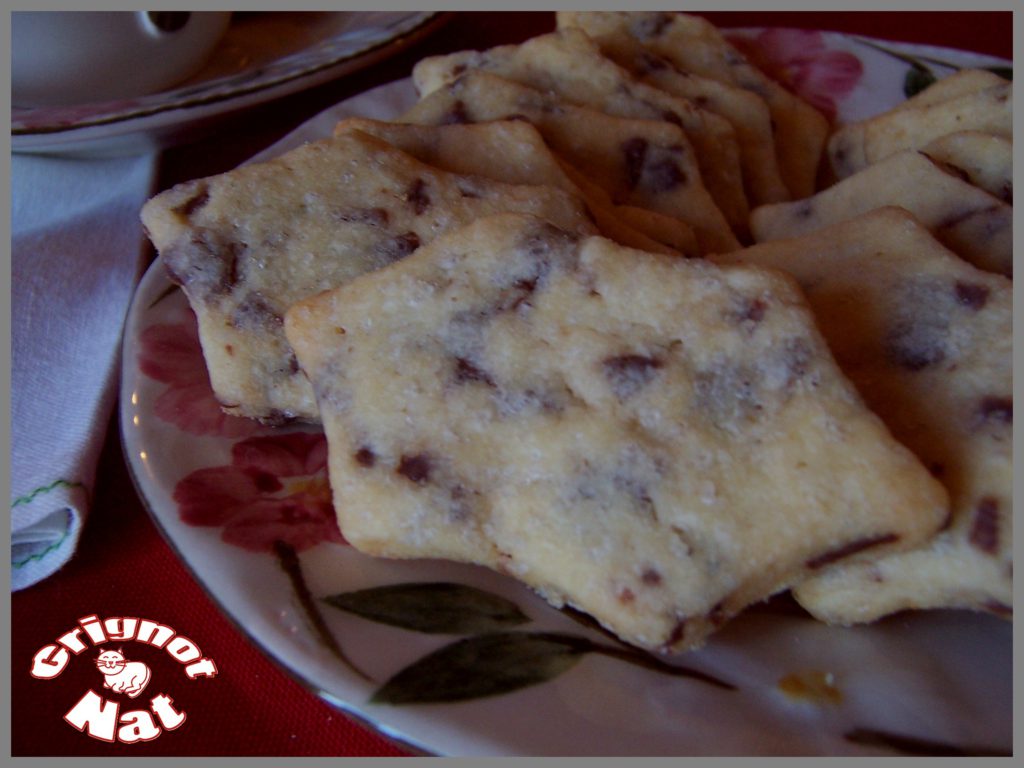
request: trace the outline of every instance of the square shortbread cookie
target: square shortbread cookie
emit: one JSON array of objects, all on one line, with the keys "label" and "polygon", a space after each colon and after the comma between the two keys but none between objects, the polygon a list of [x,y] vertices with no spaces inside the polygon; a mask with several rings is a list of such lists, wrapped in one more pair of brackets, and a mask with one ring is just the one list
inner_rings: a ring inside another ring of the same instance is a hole
[{"label": "square shortbread cookie", "polygon": [[265,163],[244,166],[227,173],[178,185],[147,202],[142,212],[143,224],[173,279],[182,286],[198,318],[200,338],[214,391],[226,412],[278,424],[294,419],[317,421],[312,388],[301,373],[282,329],[284,311],[295,301],[402,258],[445,230],[503,210],[536,214],[581,233],[596,231],[580,198],[553,187],[500,184],[483,178],[446,173],[424,164],[376,138],[355,132],[302,146]]},{"label": "square shortbread cookie", "polygon": [[987,192],[1003,202],[1012,205],[1013,191],[1013,154],[1012,139],[976,131],[959,131],[939,137],[922,147],[920,151],[935,162],[975,186]]},{"label": "square shortbread cookie", "polygon": [[682,71],[670,60],[643,47],[638,39],[612,14],[564,14],[559,15],[571,25],[575,22],[595,41],[601,52],[643,82],[678,97],[684,98],[727,120],[736,133],[744,185],[750,206],[786,201],[792,198],[782,178],[777,159],[770,111],[764,99],[756,93],[725,82]]},{"label": "square shortbread cookie", "polygon": [[781,273],[748,267],[728,267],[629,250],[600,237],[578,237],[529,216],[494,216],[440,237],[406,260],[295,305],[286,315],[286,333],[315,389],[329,443],[329,471],[340,528],[352,545],[370,554],[403,558],[436,557],[482,564],[519,578],[556,605],[572,604],[632,644],[665,652],[692,648],[739,610],[835,563],[916,545],[933,534],[949,514],[946,493],[907,449],[895,441],[837,368],[796,285]]},{"label": "square shortbread cookie", "polygon": [[536,128],[552,151],[575,171],[603,189],[615,204],[644,208],[682,220],[694,229],[701,252],[730,250],[741,246],[703,182],[693,148],[681,127],[670,122],[612,116],[601,111],[572,104],[548,92],[544,92],[482,70],[469,70],[451,83],[428,94],[400,118],[402,122],[433,125],[452,123],[477,123],[497,120],[524,119]]},{"label": "square shortbread cookie", "polygon": [[413,78],[419,92],[424,96],[452,82],[470,69],[485,71],[555,96],[566,102],[629,119],[666,120],[680,127],[692,145],[695,159],[704,185],[738,236],[746,240],[749,206],[744,189],[736,131],[728,121],[688,100],[643,83],[603,54],[594,42],[581,30],[570,28],[532,38],[520,44],[500,46],[483,51],[464,51],[422,59],[413,69]]},{"label": "square shortbread cookie", "polygon": [[675,12],[626,12],[558,11],[557,23],[560,28],[577,26],[590,31],[612,28],[624,31],[633,37],[647,50],[672,62],[680,71],[720,81],[749,91],[763,98],[769,108],[774,126],[774,139],[780,172],[794,200],[813,194],[830,127],[827,118],[812,106],[787,90],[756,67],[711,23],[698,15]]},{"label": "square shortbread cookie", "polygon": [[1009,276],[1013,266],[1012,229],[1013,217],[1012,206],[964,180],[957,174],[918,151],[908,150],[890,156],[803,200],[757,207],[752,213],[750,226],[757,242],[800,236],[885,206],[901,207],[913,214],[936,238],[962,258],[983,269]]},{"label": "square shortbread cookie", "polygon": [[[921,148],[941,136],[960,131],[980,131],[1012,140],[1012,84],[991,73],[984,72],[985,79],[992,78],[998,82],[982,89],[945,87],[941,81],[897,107],[865,120],[846,124],[840,127],[828,138],[827,152],[832,170],[839,179],[846,178],[897,153]],[[974,79],[962,77],[975,73],[970,70],[955,79],[954,83],[974,84]]]},{"label": "square shortbread cookie", "polygon": [[951,498],[951,518],[943,531],[922,548],[855,565],[840,566],[795,587],[797,599],[822,620],[843,624],[869,621],[906,608],[969,608],[1007,615],[1012,611],[1012,282],[1006,278],[974,268],[943,247],[905,210],[887,207],[800,238],[763,244],[715,259],[720,262],[753,264],[785,270],[799,281],[840,367],[887,426],[946,486]]},{"label": "square shortbread cookie", "polygon": [[[599,233],[621,244],[644,250],[692,257],[698,254],[696,238],[691,228],[682,221],[641,209],[614,205],[606,193],[598,186],[576,177],[553,155],[534,126],[522,120],[493,121],[463,124],[423,125],[372,120],[361,118],[348,118],[339,122],[333,131],[337,134],[358,131],[375,136],[429,165],[448,172],[482,176],[502,183],[551,186],[582,197],[594,219]],[[673,226],[669,237],[658,224],[667,219]]]}]

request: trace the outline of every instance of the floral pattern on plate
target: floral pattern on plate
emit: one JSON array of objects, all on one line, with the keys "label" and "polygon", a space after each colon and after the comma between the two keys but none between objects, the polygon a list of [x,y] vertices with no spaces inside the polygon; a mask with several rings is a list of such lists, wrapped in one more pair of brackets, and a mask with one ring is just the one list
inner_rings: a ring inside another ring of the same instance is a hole
[{"label": "floral pattern on plate", "polygon": [[198,469],[186,476],[176,485],[174,496],[182,521],[190,525],[220,527],[225,543],[260,552],[271,552],[278,541],[300,552],[324,541],[345,543],[335,519],[326,471],[327,445],[323,435],[298,432],[251,437],[232,445],[232,464]]},{"label": "floral pattern on plate", "polygon": [[732,41],[756,64],[773,78],[821,111],[832,120],[835,116],[836,102],[843,99],[858,83],[863,73],[863,66],[859,58],[850,52],[828,48],[823,33],[813,30],[774,28],[761,31],[753,38],[733,37]]},{"label": "floral pattern on plate", "polygon": [[154,414],[168,423],[194,435],[214,435],[227,438],[247,436],[257,428],[254,422],[225,414],[213,394],[201,349],[195,319],[191,314],[179,323],[153,325],[145,329],[140,336],[140,370],[147,376],[167,386],[154,402]]}]

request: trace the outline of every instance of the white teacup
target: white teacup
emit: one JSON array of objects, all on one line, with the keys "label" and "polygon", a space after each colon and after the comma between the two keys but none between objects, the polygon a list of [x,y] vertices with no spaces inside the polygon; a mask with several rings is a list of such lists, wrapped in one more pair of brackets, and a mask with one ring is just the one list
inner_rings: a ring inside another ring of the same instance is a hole
[{"label": "white teacup", "polygon": [[116,12],[42,11],[11,13],[11,71],[12,105],[20,107],[78,104],[137,96],[159,91],[182,81],[198,71],[207,60],[227,28],[231,12]]}]

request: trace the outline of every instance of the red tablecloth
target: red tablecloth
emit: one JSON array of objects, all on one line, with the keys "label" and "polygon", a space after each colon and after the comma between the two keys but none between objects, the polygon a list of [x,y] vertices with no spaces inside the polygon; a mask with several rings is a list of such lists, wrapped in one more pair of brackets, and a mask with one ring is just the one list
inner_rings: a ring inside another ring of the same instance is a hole
[{"label": "red tablecloth", "polygon": [[[76,556],[63,570],[43,583],[11,596],[11,730],[13,755],[145,756],[190,755],[402,756],[410,753],[323,703],[257,650],[220,612],[201,587],[187,573],[150,520],[133,487],[123,462],[116,420],[111,423],[95,487],[93,509]],[[58,680],[39,680],[30,675],[34,655],[89,615],[146,617],[169,626],[195,640],[205,655],[217,661],[217,677],[176,690],[174,706],[188,713],[185,725],[150,742],[128,745],[98,741],[75,730],[61,719],[82,693],[95,684],[96,670],[72,663]],[[236,116],[215,134],[166,152],[158,187],[163,188],[179,181],[228,169],[326,107],[364,89],[409,75],[412,64],[424,55],[515,42],[554,28],[552,13],[457,13],[444,28],[399,56],[366,71]],[[705,14],[719,26],[786,26],[854,32],[879,37],[967,49],[1012,57],[1012,15],[1007,13],[812,13],[722,12]]]}]

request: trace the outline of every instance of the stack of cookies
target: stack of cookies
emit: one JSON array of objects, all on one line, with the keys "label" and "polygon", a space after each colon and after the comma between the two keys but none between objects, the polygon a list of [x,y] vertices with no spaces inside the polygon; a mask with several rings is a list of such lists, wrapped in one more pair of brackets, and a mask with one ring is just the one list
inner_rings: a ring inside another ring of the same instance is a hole
[{"label": "stack of cookies", "polygon": [[950,516],[939,535],[923,548],[862,564],[840,566],[795,588],[796,599],[817,617],[835,623],[864,622],[907,608],[972,608],[1010,617],[1012,606],[1012,83],[989,71],[961,70],[885,113],[837,128],[827,143],[827,164],[836,181],[807,199],[757,207],[751,214],[751,229],[759,245],[713,259],[718,263],[756,263],[784,270],[797,279],[840,366],[899,441],[911,448],[951,494]]},{"label": "stack of cookies", "polygon": [[[679,13],[558,13],[558,30],[517,45],[424,59],[413,71],[419,102],[393,123],[352,117],[338,124],[333,135],[266,162],[176,187],[147,202],[142,217],[159,255],[195,310],[213,387],[226,412],[278,425],[294,419],[321,424],[328,440],[330,478],[340,528],[353,547],[386,558],[445,558],[488,566],[523,581],[552,603],[585,611],[628,643],[665,653],[690,649],[750,604],[789,588],[818,617],[836,623],[868,621],[903,607],[960,606],[1008,613],[1010,552],[1010,284],[994,257],[960,258],[911,206],[870,211],[850,221],[832,222],[824,213],[840,203],[818,200],[885,162],[875,128],[831,130],[824,117],[758,71],[703,18]],[[980,139],[929,136],[926,162],[945,176]],[[975,162],[955,181],[972,189],[995,176],[990,164]],[[801,218],[816,225],[754,246],[778,222]],[[822,191],[814,185],[824,159],[847,177]],[[951,91],[905,110],[930,110],[967,92]]]},{"label": "stack of cookies", "polygon": [[979,269],[1012,276],[1012,83],[989,71],[967,69],[943,79],[893,109],[866,120],[841,126],[831,135],[827,149],[828,166],[837,181],[814,195],[795,202],[763,205],[752,212],[751,227],[756,240],[763,241],[798,236],[881,207],[898,206],[908,211],[946,247]]}]

